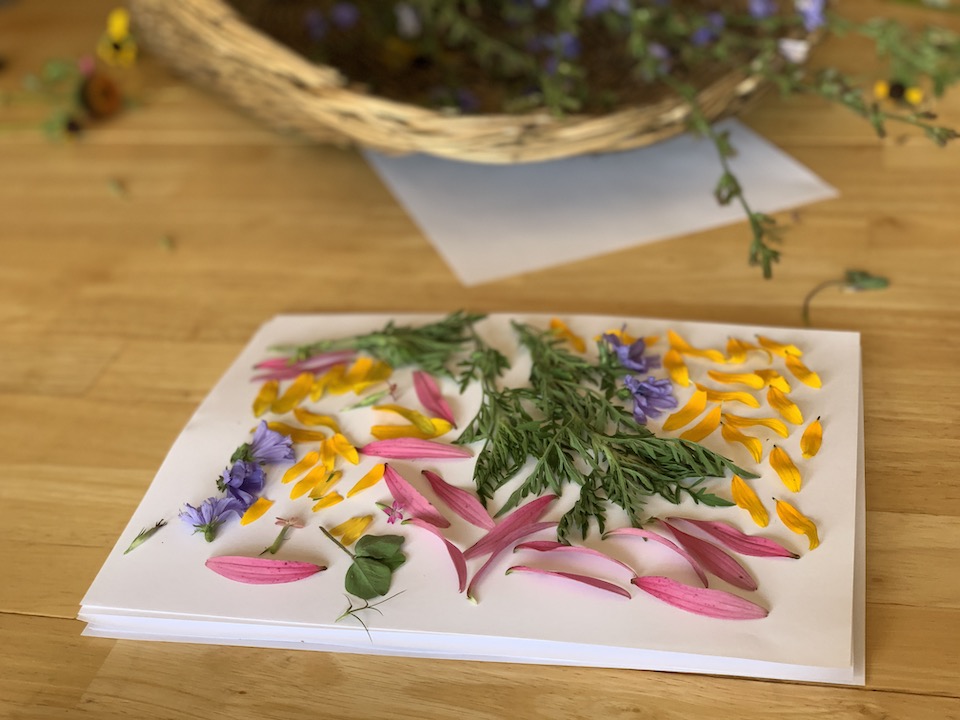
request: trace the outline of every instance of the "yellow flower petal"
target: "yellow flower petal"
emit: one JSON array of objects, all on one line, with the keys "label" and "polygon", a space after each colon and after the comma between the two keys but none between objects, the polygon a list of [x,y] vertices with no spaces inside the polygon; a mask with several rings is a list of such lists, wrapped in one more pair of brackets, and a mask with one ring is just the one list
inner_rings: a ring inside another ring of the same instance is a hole
[{"label": "yellow flower petal", "polygon": [[342,457],[350,463],[355,465],[359,463],[359,455],[355,447],[349,442],[345,436],[340,433],[336,433],[330,440],[331,447],[336,454]]},{"label": "yellow flower petal", "polygon": [[678,351],[671,348],[663,355],[663,365],[667,370],[673,382],[679,386],[686,387],[690,385],[689,371],[682,356]]},{"label": "yellow flower petal", "polygon": [[339,481],[342,477],[342,471],[337,470],[327,474],[322,481],[313,487],[310,492],[310,498],[316,500],[326,495]]},{"label": "yellow flower petal", "polygon": [[768,389],[767,396],[767,401],[770,406],[779,412],[784,419],[793,424],[798,425],[803,424],[803,417],[799,407],[788,398],[777,388],[771,385]]},{"label": "yellow flower petal", "polygon": [[346,545],[350,545],[361,537],[366,528],[369,526],[373,519],[372,515],[365,515],[352,518],[337,526],[329,531],[332,535],[341,537],[342,544]]},{"label": "yellow flower petal", "polygon": [[293,413],[295,418],[303,425],[312,426],[323,426],[332,429],[335,433],[340,431],[339,426],[335,419],[327,415],[314,413],[304,408],[296,408]]},{"label": "yellow flower petal", "polygon": [[300,480],[291,488],[290,499],[296,499],[309,493],[328,478],[329,474],[327,470],[321,463],[313,468]]},{"label": "yellow flower petal", "polygon": [[721,425],[721,432],[724,439],[730,443],[736,442],[742,444],[751,454],[756,462],[760,462],[763,451],[762,443],[758,438],[744,434],[738,429],[732,425],[726,424]]},{"label": "yellow flower petal", "polygon": [[279,391],[279,382],[276,380],[269,380],[262,385],[253,403],[253,410],[255,417],[260,417],[266,413],[276,399]]},{"label": "yellow flower petal", "polygon": [[819,376],[816,372],[812,371],[797,357],[789,354],[785,356],[785,363],[788,370],[801,382],[811,387],[820,389],[822,386],[822,382]]},{"label": "yellow flower petal", "polygon": [[924,99],[924,94],[921,88],[915,87],[911,87],[906,89],[903,96],[905,101],[909,104],[915,106],[920,105]]},{"label": "yellow flower petal", "polygon": [[663,425],[663,431],[669,431],[676,430],[688,424],[703,412],[706,406],[707,398],[707,393],[698,389],[693,393],[688,401],[683,408],[667,417]]},{"label": "yellow flower petal", "polygon": [[704,358],[717,363],[725,363],[725,357],[720,351],[713,349],[699,349],[692,346],[683,338],[672,330],[668,330],[667,335],[671,348],[676,350],[682,354],[687,355]]},{"label": "yellow flower petal", "polygon": [[761,335],[756,335],[760,345],[773,353],[784,358],[788,355],[792,355],[799,357],[804,354],[799,348],[792,344],[783,344]]},{"label": "yellow flower petal", "polygon": [[748,352],[755,351],[761,352],[766,354],[768,363],[772,361],[772,356],[769,350],[734,337],[728,338],[726,350],[728,357],[728,362],[732,364],[742,364],[746,362]]},{"label": "yellow flower petal", "polygon": [[604,335],[611,335],[617,337],[622,344],[629,345],[634,343],[637,338],[628,333],[623,329],[610,329],[601,334],[594,337],[594,341],[598,342],[602,340]]},{"label": "yellow flower petal", "polygon": [[307,397],[311,390],[314,382],[314,375],[308,371],[300,374],[280,397],[271,404],[271,411],[277,414],[283,414],[288,412],[298,405]]},{"label": "yellow flower petal", "polygon": [[413,425],[375,425],[371,427],[371,433],[376,439],[381,440],[403,438],[433,439],[450,431],[453,427],[448,421],[438,418],[430,419],[431,425],[430,433],[425,433],[419,428]]},{"label": "yellow flower petal", "polygon": [[295,464],[286,470],[281,481],[284,484],[288,483],[300,476],[301,474],[314,467],[320,461],[320,453],[316,451],[311,451]]},{"label": "yellow flower petal", "polygon": [[266,512],[275,502],[264,497],[260,497],[246,510],[240,520],[240,525],[247,525],[262,517]]},{"label": "yellow flower petal", "polygon": [[586,345],[583,338],[573,333],[564,321],[557,318],[551,318],[549,325],[552,334],[567,341],[577,352],[582,353],[586,352]]},{"label": "yellow flower petal", "polygon": [[801,488],[802,480],[800,472],[786,451],[780,447],[775,445],[769,456],[769,461],[771,466],[777,473],[784,485],[792,492],[799,492]]},{"label": "yellow flower petal", "polygon": [[128,11],[125,8],[119,7],[114,9],[108,14],[107,21],[107,34],[113,42],[120,43],[129,36],[129,30],[130,20]]},{"label": "yellow flower petal", "polygon": [[289,437],[293,443],[321,442],[326,439],[326,435],[322,432],[295,427],[283,422],[267,422],[268,428]]},{"label": "yellow flower petal", "polygon": [[801,452],[804,458],[813,458],[819,451],[821,446],[823,429],[819,417],[809,424],[802,434],[800,441]]},{"label": "yellow flower petal", "polygon": [[696,385],[698,389],[705,392],[707,396],[707,400],[711,402],[738,402],[753,408],[760,408],[760,403],[752,394],[742,391],[721,391],[703,386],[698,383]]},{"label": "yellow flower petal", "polygon": [[431,419],[419,412],[396,404],[384,404],[374,406],[375,410],[395,413],[407,420],[419,429],[422,433],[429,434],[434,432],[434,427]]},{"label": "yellow flower petal", "polygon": [[754,371],[755,374],[764,380],[765,385],[776,387],[784,393],[789,393],[792,389],[788,381],[778,372],[772,369],[759,369]]},{"label": "yellow flower petal", "polygon": [[351,389],[355,394],[359,394],[371,386],[387,381],[391,376],[393,370],[391,366],[381,361],[374,361],[366,371],[362,378],[352,383]]},{"label": "yellow flower petal", "polygon": [[380,463],[372,467],[347,493],[348,498],[378,483],[383,477],[385,470],[385,463]]},{"label": "yellow flower petal", "polygon": [[312,507],[312,512],[317,512],[320,510],[336,505],[344,499],[338,492],[332,492],[320,498]]},{"label": "yellow flower petal", "polygon": [[320,458],[322,463],[328,471],[332,471],[335,467],[337,455],[333,442],[333,438],[332,437],[322,441],[320,448]]},{"label": "yellow flower petal", "polygon": [[334,366],[316,378],[312,386],[310,393],[311,400],[315,402],[319,400],[326,392],[331,385],[341,386],[346,370],[346,365],[339,364]]},{"label": "yellow flower petal", "polygon": [[727,373],[714,370],[708,370],[707,374],[712,379],[723,384],[740,384],[745,385],[753,389],[762,389],[765,385],[764,379],[755,373]]},{"label": "yellow flower petal", "polygon": [[680,435],[681,439],[688,440],[694,442],[699,442],[716,430],[720,423],[721,415],[721,405],[716,405],[710,412],[706,414],[700,422]]},{"label": "yellow flower petal", "polygon": [[733,475],[731,482],[731,492],[733,499],[737,506],[748,511],[756,524],[761,527],[766,527],[769,523],[769,516],[767,511],[755,491],[741,478],[737,475]]},{"label": "yellow flower petal", "polygon": [[819,546],[820,542],[817,529],[815,523],[786,501],[777,500],[776,503],[777,514],[787,528],[798,534],[804,534],[808,537],[809,543],[809,549],[812,550]]},{"label": "yellow flower petal", "polygon": [[774,418],[751,418],[725,413],[723,415],[723,422],[738,428],[758,426],[764,426],[772,430],[780,436],[785,438],[789,435],[789,431],[786,425],[778,419]]}]

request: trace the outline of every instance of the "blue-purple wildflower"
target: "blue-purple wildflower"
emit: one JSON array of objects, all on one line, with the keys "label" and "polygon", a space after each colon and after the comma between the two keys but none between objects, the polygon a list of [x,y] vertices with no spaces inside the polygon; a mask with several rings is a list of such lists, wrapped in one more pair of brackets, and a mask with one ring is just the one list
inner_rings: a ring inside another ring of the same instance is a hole
[{"label": "blue-purple wildflower", "polygon": [[355,26],[359,20],[360,16],[360,10],[351,2],[336,2],[330,10],[330,16],[331,20],[336,27],[343,30],[349,29]]},{"label": "blue-purple wildflower", "polygon": [[238,460],[230,467],[225,469],[217,483],[219,489],[238,501],[245,511],[254,502],[262,491],[265,483],[265,474],[260,464],[250,461]]},{"label": "blue-purple wildflower", "polygon": [[243,512],[237,500],[232,497],[209,497],[198,508],[186,504],[179,514],[180,518],[188,525],[194,528],[195,533],[202,532],[207,542],[212,542],[220,525],[225,521],[227,516],[232,512],[239,515]]},{"label": "blue-purple wildflower", "polygon": [[624,380],[625,385],[632,395],[634,400],[633,417],[640,424],[645,424],[648,417],[657,417],[665,410],[677,407],[677,401],[673,395],[672,385],[669,379],[656,379],[651,376],[642,381],[634,376],[627,376]]},{"label": "blue-purple wildflower", "polygon": [[245,458],[261,464],[268,464],[295,461],[295,455],[292,445],[292,440],[287,436],[273,430],[269,429],[265,421],[261,421],[254,434],[247,451],[249,457]]},{"label": "blue-purple wildflower", "polygon": [[706,25],[700,27],[695,30],[691,36],[691,43],[696,46],[701,47],[713,42],[718,38],[719,32],[723,30],[726,21],[722,13],[716,12],[712,12],[706,15]]},{"label": "blue-purple wildflower", "polygon": [[773,16],[777,11],[777,0],[749,0],[748,9],[750,15],[755,18],[759,19],[763,19]]},{"label": "blue-purple wildflower", "polygon": [[805,28],[809,33],[824,25],[826,21],[825,14],[825,8],[826,0],[794,0],[794,5],[795,9],[802,19]]},{"label": "blue-purple wildflower", "polygon": [[627,15],[630,11],[630,4],[629,0],[585,0],[582,11],[584,16],[589,18],[605,12],[610,11],[623,15]]},{"label": "blue-purple wildflower", "polygon": [[603,339],[611,345],[621,365],[631,371],[642,373],[648,372],[661,366],[659,355],[646,355],[646,346],[644,340],[641,338],[628,345],[624,344],[620,337],[614,334],[604,334]]}]

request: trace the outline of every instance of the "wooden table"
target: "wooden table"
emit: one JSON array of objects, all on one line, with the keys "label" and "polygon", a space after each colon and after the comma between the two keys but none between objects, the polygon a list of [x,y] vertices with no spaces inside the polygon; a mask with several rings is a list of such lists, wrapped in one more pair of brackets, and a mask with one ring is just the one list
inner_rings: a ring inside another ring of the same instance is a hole
[{"label": "wooden table", "polygon": [[[278,136],[170,76],[147,57],[139,68],[142,106],[68,144],[52,144],[34,130],[8,128],[0,134],[0,543],[0,718],[285,718],[289,717],[504,718],[960,718],[960,371],[960,241],[960,145],[941,151],[911,133],[880,142],[845,112],[816,101],[768,99],[745,120],[842,191],[842,197],[780,217],[791,226],[773,282],[746,265],[747,229],[741,224],[472,288],[463,288],[357,153]],[[884,293],[825,293],[814,303],[814,325],[863,333],[868,493],[867,688],[855,689],[658,673],[368,657],[81,638],[77,605],[183,424],[258,325],[279,312],[502,310],[637,315],[797,326],[802,298],[811,286],[861,267],[893,279]],[[9,90],[50,56],[76,56],[93,47],[111,1],[25,0],[0,9],[0,51],[9,61],[0,83]],[[824,48],[825,57],[870,69],[855,44]],[[0,123],[40,119],[39,108],[0,108]],[[940,105],[944,119],[960,125],[959,92]],[[843,5],[862,16],[891,6],[851,0]]]}]

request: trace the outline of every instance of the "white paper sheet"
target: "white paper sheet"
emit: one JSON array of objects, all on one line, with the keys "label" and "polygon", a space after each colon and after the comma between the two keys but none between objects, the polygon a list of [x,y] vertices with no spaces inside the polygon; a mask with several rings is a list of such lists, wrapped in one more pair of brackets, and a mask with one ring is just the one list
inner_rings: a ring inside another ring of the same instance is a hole
[{"label": "white paper sheet", "polygon": [[[683,136],[635,151],[513,166],[493,166],[452,161],[421,155],[396,158],[366,151],[368,160],[463,284],[473,285],[744,220],[740,206],[719,207],[712,194],[720,173],[716,152],[709,140]],[[736,121],[722,123],[738,153],[731,163],[757,211],[774,212],[837,196],[838,192],[786,154]],[[744,243],[749,229],[744,225]]]},{"label": "white paper sheet", "polygon": [[[794,386],[791,396],[808,419],[822,417],[826,440],[818,456],[800,461],[798,426],[784,439],[761,431],[766,455],[758,466],[741,446],[730,446],[715,432],[702,443],[762,475],[753,485],[764,500],[774,496],[791,500],[819,523],[822,547],[807,553],[805,539],[783,528],[768,501],[772,522],[762,533],[803,554],[801,560],[738,557],[759,582],[760,590],[747,596],[771,609],[770,616],[760,621],[720,621],[683,613],[637,591],[631,600],[601,596],[593,589],[558,585],[551,579],[502,573],[518,562],[589,574],[603,572],[595,566],[527,556],[504,557],[485,580],[475,606],[458,593],[451,563],[438,539],[414,527],[389,525],[379,512],[370,533],[403,533],[408,561],[395,577],[395,589],[405,591],[382,607],[384,614],[366,616],[370,636],[356,623],[334,621],[344,608],[343,577],[350,560],[321,536],[315,525],[330,527],[391,499],[383,483],[320,513],[310,514],[310,499],[291,500],[280,480],[284,467],[271,467],[265,495],[277,501],[266,518],[241,528],[233,519],[209,545],[174,517],[185,501],[195,505],[216,491],[213,482],[236,447],[248,439],[253,420],[249,407],[258,387],[250,383],[252,365],[267,356],[269,346],[345,336],[381,327],[389,317],[364,316],[283,316],[263,327],[202,405],[177,442],[83,602],[81,614],[97,635],[340,650],[391,654],[673,670],[844,683],[862,683],[862,437],[859,335],[844,333],[627,319],[627,329],[637,335],[661,335],[671,327],[696,346],[723,346],[729,334],[748,339],[759,333],[793,342],[805,350],[804,360],[824,378],[823,390],[803,386],[777,365]],[[277,530],[269,517],[306,516],[309,527],[292,532],[279,557],[328,564],[329,570],[303,581],[279,586],[246,586],[223,579],[204,567],[204,559],[221,555],[255,555],[272,542]],[[695,577],[681,560],[630,538],[601,540],[594,532],[586,542],[634,566],[641,574],[664,574],[693,584]],[[472,461],[396,461],[393,465],[439,505],[419,476],[420,468],[435,469],[456,486],[472,488]],[[757,531],[743,510],[704,508],[686,500],[679,508],[654,497],[647,506],[651,516],[677,515],[727,521],[751,533]],[[516,360],[506,383],[519,384],[527,374],[523,355],[515,351],[507,316],[495,316],[480,327],[483,336]],[[766,459],[773,441],[789,451],[806,478],[800,495],[786,491]],[[359,444],[368,441],[371,422],[391,422],[375,411],[364,409],[339,414],[345,434]],[[624,323],[625,318],[569,317],[571,329],[587,338]],[[470,419],[480,403],[477,387],[458,398],[451,384],[444,386],[458,418]],[[122,554],[138,531],[164,516],[172,525],[129,555]],[[463,549],[484,533],[446,513],[455,524],[444,534]],[[339,488],[343,494],[378,460],[364,457],[358,467],[347,466]],[[334,412],[355,399],[338,395],[310,406],[316,412]],[[690,358],[691,373],[700,380],[708,364]],[[573,502],[568,492],[550,514],[554,519]],[[399,371],[395,382],[409,389],[409,371]],[[627,578],[604,572],[604,578],[628,587]],[[512,487],[497,494],[492,507],[499,507]],[[681,406],[693,389],[675,390]],[[749,416],[761,413],[741,406],[730,410]],[[412,389],[400,401],[417,407]],[[767,364],[755,354],[745,368]],[[716,482],[717,493],[727,495],[726,481]],[[521,318],[545,327],[545,317]],[[611,512],[610,526],[626,524]],[[733,590],[715,578],[712,587]],[[424,318],[400,318],[398,322],[422,322]],[[656,432],[664,417],[649,423]],[[652,352],[667,350],[662,339]]]}]

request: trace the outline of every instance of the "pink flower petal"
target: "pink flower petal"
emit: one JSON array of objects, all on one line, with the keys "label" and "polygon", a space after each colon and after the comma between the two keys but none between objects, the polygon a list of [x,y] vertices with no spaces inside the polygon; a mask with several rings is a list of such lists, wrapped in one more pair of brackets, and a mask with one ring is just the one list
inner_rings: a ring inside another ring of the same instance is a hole
[{"label": "pink flower petal", "polygon": [[758,586],[755,580],[741,564],[725,552],[713,544],[682,532],[665,521],[661,520],[662,524],[669,528],[682,546],[706,569],[721,579],[737,587],[747,590],[756,590]]},{"label": "pink flower petal", "polygon": [[448,483],[438,474],[425,469],[422,474],[427,479],[436,495],[463,519],[478,527],[489,530],[496,525],[480,501],[471,493]]},{"label": "pink flower petal", "polygon": [[434,416],[447,420],[453,427],[457,427],[454,416],[448,404],[443,397],[437,382],[433,376],[423,371],[414,371],[413,376],[414,386],[418,398],[424,408]]},{"label": "pink flower petal", "polygon": [[275,584],[292,582],[303,579],[326,569],[327,567],[305,562],[277,560],[268,558],[232,556],[223,556],[207,559],[205,566],[224,577],[239,582],[249,584]]},{"label": "pink flower petal", "polygon": [[725,522],[696,520],[685,518],[668,518],[672,521],[681,521],[689,523],[711,535],[735,552],[744,555],[762,557],[787,557],[796,559],[800,556],[771,539],[758,536],[747,535],[735,527]]},{"label": "pink flower petal", "polygon": [[558,496],[550,494],[538,498],[515,510],[508,515],[482,538],[464,552],[466,559],[483,555],[494,551],[496,547],[500,545],[504,538],[508,536],[514,531],[540,519],[546,511],[548,505],[555,500]]},{"label": "pink flower petal", "polygon": [[356,352],[349,350],[342,350],[318,354],[292,363],[288,357],[279,357],[266,359],[254,365],[254,369],[281,370],[294,368],[301,372],[318,365],[327,365],[344,363],[354,359]]},{"label": "pink flower petal", "polygon": [[556,528],[557,522],[534,522],[514,529],[502,537],[499,543],[492,548],[491,554],[487,561],[480,567],[471,580],[466,592],[468,599],[475,604],[477,600],[475,592],[480,580],[484,577],[499,556],[513,544],[522,538],[542,530]]},{"label": "pink flower petal", "polygon": [[770,614],[768,610],[743,598],[721,590],[692,587],[663,576],[644,576],[633,578],[632,582],[636,587],[673,606],[689,612],[713,618],[738,620],[757,619],[763,618]]},{"label": "pink flower petal", "polygon": [[389,464],[385,466],[383,478],[392,496],[406,512],[415,517],[441,528],[450,527],[450,522],[439,513],[427,499],[392,467]]},{"label": "pink flower petal", "polygon": [[691,566],[705,587],[709,584],[706,574],[700,564],[690,553],[667,538],[654,532],[632,527],[627,527],[610,531],[605,533],[604,537],[620,535],[627,535],[639,537],[657,542],[669,548],[685,559]]},{"label": "pink flower petal", "polygon": [[466,585],[467,569],[465,560],[461,551],[443,536],[439,528],[430,523],[418,518],[412,518],[404,521],[402,524],[411,524],[429,531],[441,540],[444,544],[458,574],[459,586],[458,592],[464,592]]},{"label": "pink flower petal", "polygon": [[363,454],[390,459],[455,459],[472,457],[472,453],[466,448],[433,441],[414,438],[397,438],[386,440],[375,441],[357,449]]},{"label": "pink flower petal", "polygon": [[564,544],[557,541],[529,541],[516,546],[514,551],[525,549],[534,550],[540,552],[555,552],[575,554],[600,558],[616,564],[631,573],[631,575],[636,575],[635,571],[623,562],[604,553],[595,549],[581,546],[573,546]]},{"label": "pink flower petal", "polygon": [[619,595],[630,599],[631,595],[628,591],[612,583],[596,578],[567,572],[547,570],[520,565],[509,568],[506,572],[507,576],[513,572],[524,572],[542,575],[564,578],[578,582]]}]

